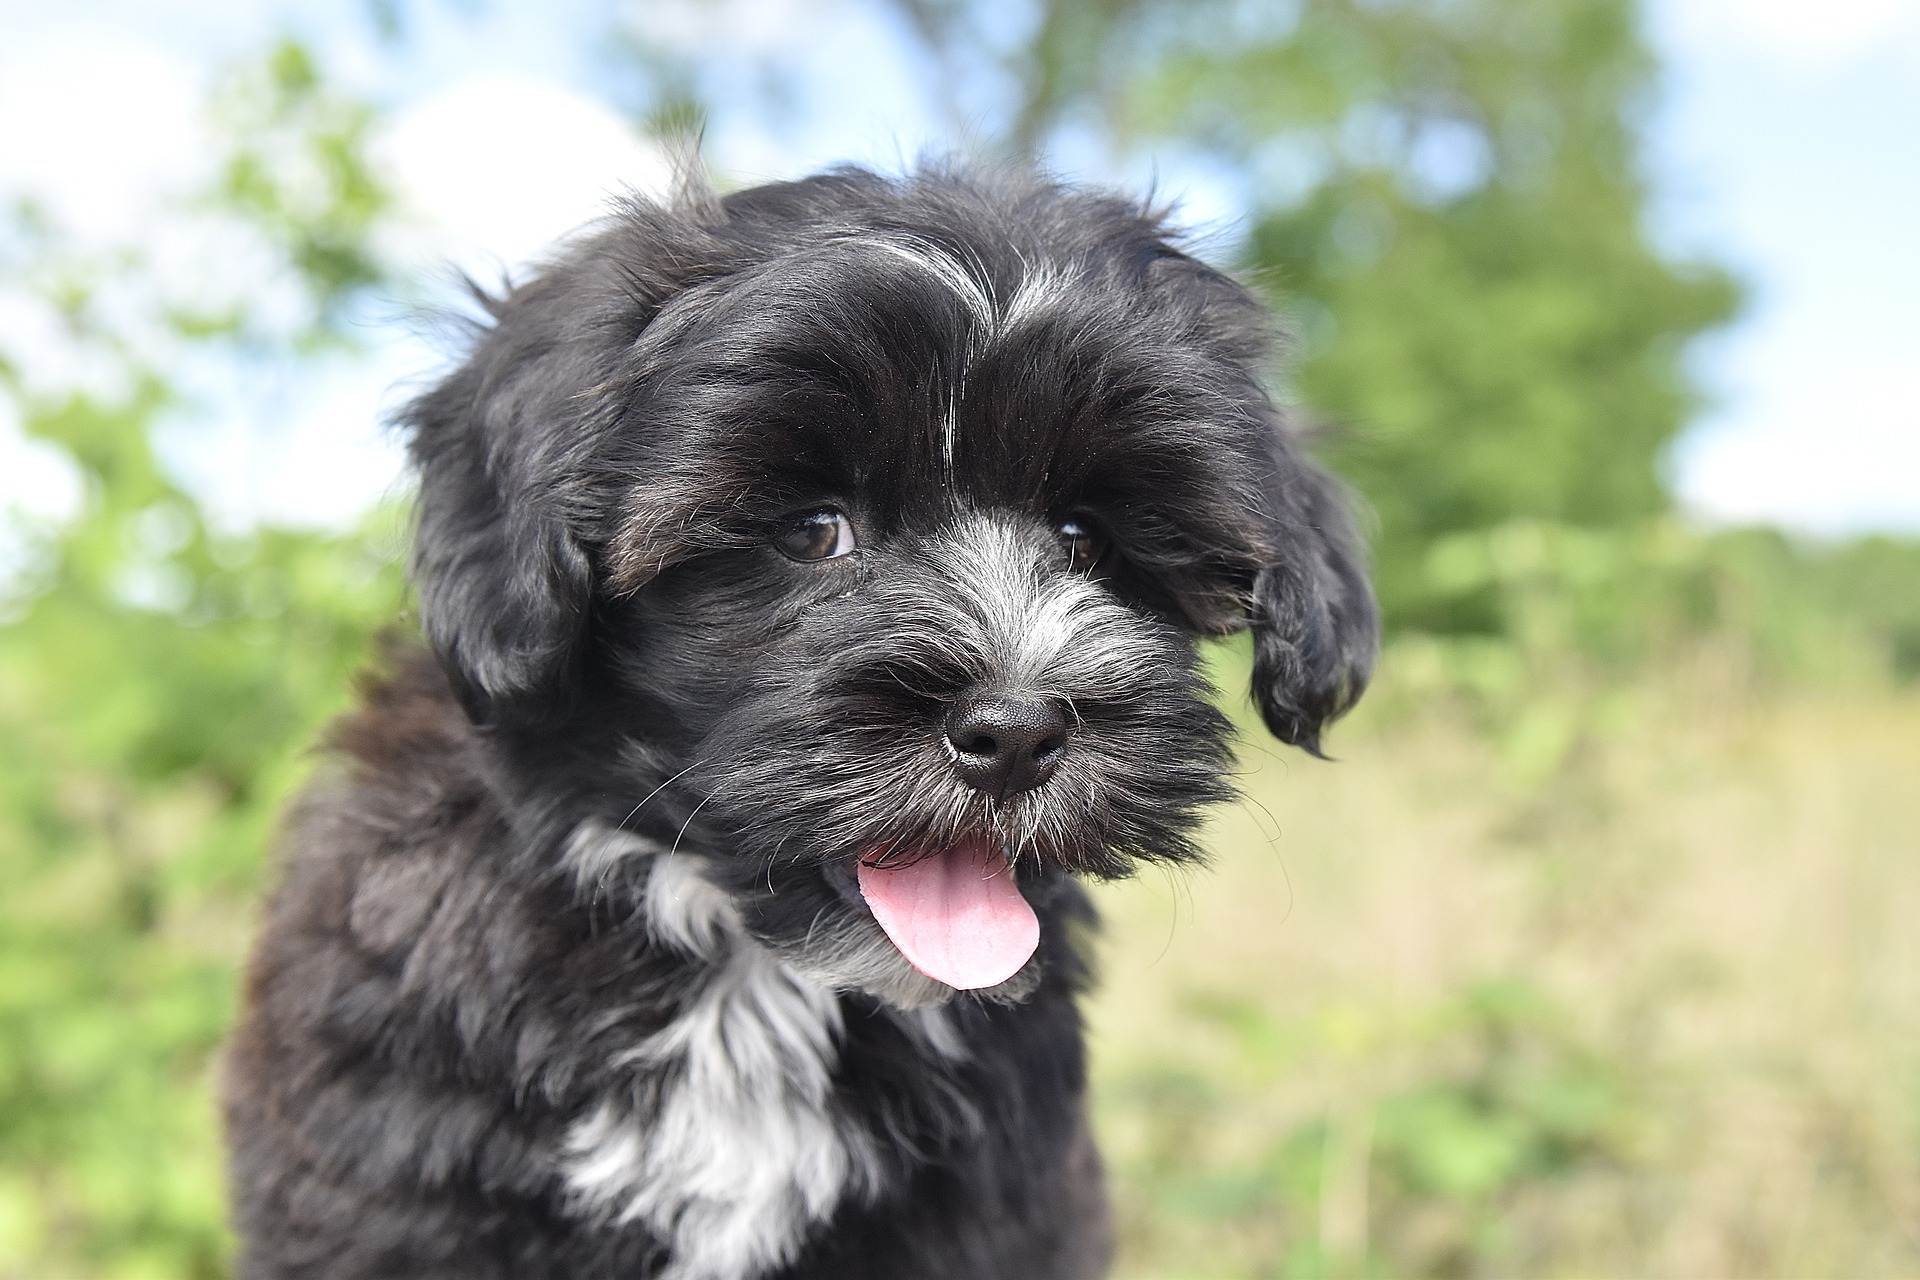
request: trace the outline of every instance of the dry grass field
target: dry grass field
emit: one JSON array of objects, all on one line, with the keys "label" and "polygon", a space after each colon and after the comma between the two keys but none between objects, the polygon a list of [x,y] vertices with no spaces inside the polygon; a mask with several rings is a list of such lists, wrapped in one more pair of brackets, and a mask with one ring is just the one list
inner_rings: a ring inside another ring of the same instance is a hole
[{"label": "dry grass field", "polygon": [[1248,738],[1244,804],[1217,820],[1212,871],[1104,887],[1103,989],[1093,1009],[1097,1110],[1118,1199],[1124,1277],[1355,1275],[1795,1277],[1920,1276],[1920,693],[1762,690],[1711,655],[1650,685],[1563,698],[1561,717],[1524,717],[1496,733],[1449,699],[1412,696],[1389,660],[1381,690],[1333,740],[1331,765]]}]

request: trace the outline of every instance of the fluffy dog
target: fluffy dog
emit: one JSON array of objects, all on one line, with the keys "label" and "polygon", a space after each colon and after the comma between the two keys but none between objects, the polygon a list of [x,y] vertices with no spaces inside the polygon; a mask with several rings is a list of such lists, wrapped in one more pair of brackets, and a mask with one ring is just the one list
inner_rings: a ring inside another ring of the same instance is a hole
[{"label": "fluffy dog", "polygon": [[1253,696],[1273,733],[1306,749],[1362,689],[1375,651],[1375,611],[1338,488],[1301,454],[1260,385],[1268,319],[1248,290],[1179,250],[1159,216],[1134,203],[1027,180],[927,171],[898,180],[850,169],[719,197],[693,183],[668,206],[634,200],[490,307],[466,361],[406,412],[420,488],[414,572],[430,654],[404,655],[333,734],[338,761],[297,808],[226,1070],[241,1273],[254,1277],[1074,1278],[1103,1272],[1110,1247],[1099,1163],[1088,1136],[1080,1017],[1093,912],[1075,878],[1192,860],[1198,815],[1225,794],[1229,731],[1196,667],[1195,637],[1253,630]]}]

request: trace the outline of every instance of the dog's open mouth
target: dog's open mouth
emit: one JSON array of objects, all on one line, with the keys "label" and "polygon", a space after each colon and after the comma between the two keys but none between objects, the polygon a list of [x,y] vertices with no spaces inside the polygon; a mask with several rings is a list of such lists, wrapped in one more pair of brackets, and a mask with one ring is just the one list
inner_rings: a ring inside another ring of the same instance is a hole
[{"label": "dog's open mouth", "polygon": [[996,986],[1017,974],[1038,947],[1039,925],[1034,911],[1016,885],[1013,868],[987,840],[970,840],[930,854],[892,862],[884,851],[860,859],[857,868],[859,890],[877,922],[908,961],[927,976],[955,988],[971,990]]}]

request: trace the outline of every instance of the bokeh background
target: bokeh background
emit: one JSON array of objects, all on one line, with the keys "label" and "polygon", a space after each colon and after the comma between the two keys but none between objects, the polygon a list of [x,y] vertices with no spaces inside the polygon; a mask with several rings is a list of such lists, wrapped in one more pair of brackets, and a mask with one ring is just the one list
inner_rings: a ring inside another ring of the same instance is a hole
[{"label": "bokeh background", "polygon": [[1106,888],[1105,986],[1093,1010],[1096,1108],[1118,1200],[1124,1276],[1895,1276],[1920,1274],[1920,239],[1920,4],[1897,0],[373,0],[0,0],[0,1277],[205,1277],[228,1267],[210,1067],[233,1001],[276,818],[382,628],[410,626],[402,570],[408,488],[381,418],[450,357],[457,274],[508,279],[621,188],[659,189],[664,137],[701,127],[709,165],[731,186],[854,160],[898,170],[929,149],[1045,165],[1071,178],[1157,192],[1191,228],[1196,249],[1265,289],[1295,337],[1273,383],[1367,502],[1389,638],[1376,687],[1318,763],[1264,741],[1244,704],[1245,651],[1212,653],[1224,701],[1244,722],[1243,804],[1219,815],[1212,872]]}]

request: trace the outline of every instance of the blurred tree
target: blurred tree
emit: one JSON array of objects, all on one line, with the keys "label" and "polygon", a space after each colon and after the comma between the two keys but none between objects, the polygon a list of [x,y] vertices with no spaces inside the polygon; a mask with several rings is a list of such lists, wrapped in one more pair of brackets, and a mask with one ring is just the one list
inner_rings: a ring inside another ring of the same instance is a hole
[{"label": "blurred tree", "polygon": [[1393,622],[1439,630],[1495,628],[1489,600],[1435,591],[1424,569],[1435,539],[1522,516],[1596,527],[1623,524],[1667,508],[1660,459],[1697,404],[1684,362],[1687,341],[1733,314],[1737,290],[1717,268],[1669,262],[1649,241],[1639,121],[1653,94],[1653,62],[1637,32],[1632,0],[1411,0],[1403,3],[1315,0],[1298,6],[1188,6],[1156,67],[1122,99],[1127,128],[1184,133],[1243,168],[1255,210],[1249,258],[1299,335],[1293,382],[1309,418],[1325,427],[1324,453],[1379,511],[1379,584]]}]

